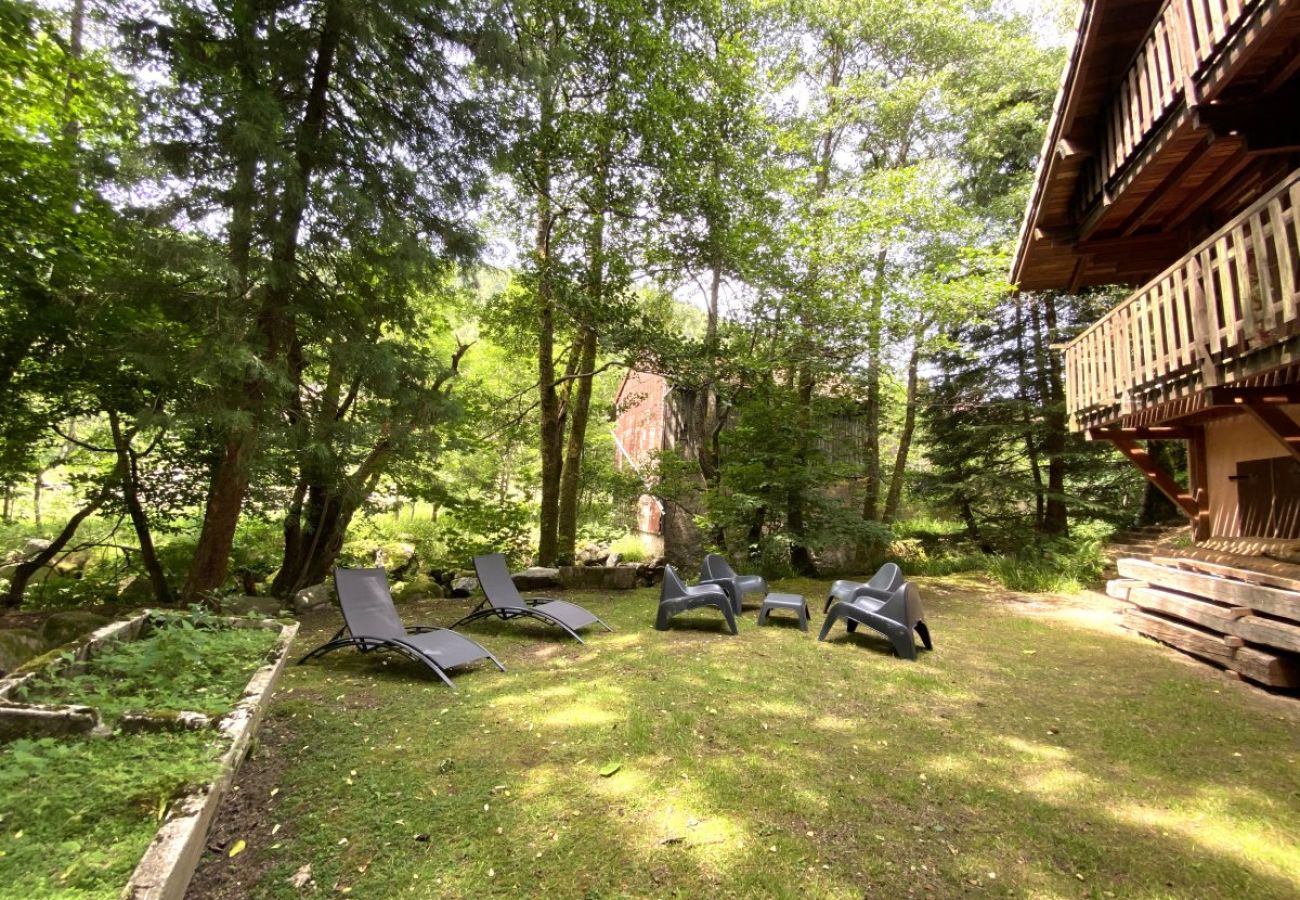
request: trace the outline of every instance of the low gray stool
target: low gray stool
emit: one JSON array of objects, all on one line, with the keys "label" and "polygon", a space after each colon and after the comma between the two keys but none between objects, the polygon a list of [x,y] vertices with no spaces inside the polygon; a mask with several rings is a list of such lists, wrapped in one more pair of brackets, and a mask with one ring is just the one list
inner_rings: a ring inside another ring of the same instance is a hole
[{"label": "low gray stool", "polygon": [[780,593],[768,593],[764,600],[758,616],[757,625],[764,625],[770,612],[776,610],[781,610],[793,612],[797,615],[800,629],[806,633],[808,629],[808,608],[804,598],[800,595]]}]

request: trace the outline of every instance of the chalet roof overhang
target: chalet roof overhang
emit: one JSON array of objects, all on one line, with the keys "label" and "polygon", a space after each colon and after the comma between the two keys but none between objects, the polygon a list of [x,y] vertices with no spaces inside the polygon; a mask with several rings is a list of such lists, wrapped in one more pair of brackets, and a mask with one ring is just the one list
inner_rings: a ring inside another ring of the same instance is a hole
[{"label": "chalet roof overhang", "polygon": [[1039,159],[1033,189],[1022,225],[1012,267],[1011,280],[1023,290],[1075,288],[1076,251],[1069,236],[1073,231],[1071,204],[1084,163],[1094,148],[1101,118],[1109,100],[1162,5],[1164,0],[1084,0],[1072,45]]}]

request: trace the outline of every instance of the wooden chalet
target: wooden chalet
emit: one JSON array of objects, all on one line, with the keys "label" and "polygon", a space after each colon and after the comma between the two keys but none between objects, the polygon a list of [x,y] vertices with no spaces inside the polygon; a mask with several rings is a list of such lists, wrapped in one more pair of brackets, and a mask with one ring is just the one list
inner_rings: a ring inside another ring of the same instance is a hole
[{"label": "wooden chalet", "polygon": [[[1217,618],[1212,610],[1193,621],[1172,613],[1196,582],[1272,567],[1271,581],[1252,580],[1272,592],[1300,586],[1300,566],[1278,573],[1284,562],[1258,563],[1260,552],[1294,553],[1300,536],[1300,0],[1085,0],[1074,45],[1059,92],[1013,263],[1012,279],[1022,291],[1063,290],[1114,283],[1133,285],[1133,293],[1064,347],[1068,409],[1073,429],[1110,442],[1186,513],[1200,548],[1181,554],[1179,568],[1201,556],[1198,579],[1171,577],[1142,589],[1171,592],[1176,599],[1139,615],[1161,621],[1138,630],[1188,649]],[[1186,484],[1158,466],[1141,441],[1186,441],[1190,474]],[[1294,658],[1282,656],[1285,672],[1255,680],[1300,685]],[[1300,628],[1281,619],[1282,606],[1261,614],[1296,630],[1281,646],[1300,652]],[[1235,622],[1253,610],[1245,589],[1232,594]],[[1229,652],[1199,653],[1233,669]],[[1223,639],[1242,648],[1244,638],[1220,629]],[[1198,602],[1221,603],[1200,593]]]}]

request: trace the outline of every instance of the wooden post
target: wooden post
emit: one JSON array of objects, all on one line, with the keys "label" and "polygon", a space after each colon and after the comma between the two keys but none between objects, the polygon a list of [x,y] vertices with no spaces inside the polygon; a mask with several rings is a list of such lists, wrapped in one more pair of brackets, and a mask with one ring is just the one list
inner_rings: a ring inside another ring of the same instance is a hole
[{"label": "wooden post", "polygon": [[1208,539],[1211,535],[1211,521],[1209,507],[1208,469],[1205,434],[1203,427],[1197,427],[1187,441],[1187,449],[1189,485],[1197,510],[1192,522],[1193,539],[1198,542]]}]

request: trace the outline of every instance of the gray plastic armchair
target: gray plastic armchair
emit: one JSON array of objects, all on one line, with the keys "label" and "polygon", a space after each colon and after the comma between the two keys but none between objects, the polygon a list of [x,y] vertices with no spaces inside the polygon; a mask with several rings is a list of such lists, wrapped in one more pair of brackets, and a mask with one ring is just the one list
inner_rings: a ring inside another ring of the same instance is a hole
[{"label": "gray plastic armchair", "polygon": [[665,566],[664,574],[655,626],[656,630],[666,630],[672,617],[687,611],[704,607],[716,607],[721,611],[733,635],[738,634],[732,600],[723,587],[716,585],[686,586],[671,566]]},{"label": "gray plastic armchair", "polygon": [[819,636],[819,641],[825,640],[831,628],[838,619],[845,619],[848,632],[854,632],[859,624],[872,628],[890,640],[897,655],[910,660],[917,660],[917,653],[912,632],[917,632],[926,650],[933,650],[931,638],[926,624],[918,590],[913,582],[904,582],[886,599],[863,595],[851,600],[835,602],[830,608]]},{"label": "gray plastic armchair", "polygon": [[897,564],[891,562],[883,564],[867,582],[837,580],[832,584],[823,611],[828,612],[832,602],[850,600],[864,595],[886,600],[904,581],[902,570]]},{"label": "gray plastic armchair", "polygon": [[734,612],[738,614],[742,612],[742,600],[745,593],[762,593],[765,597],[769,590],[764,578],[757,575],[738,575],[725,558],[717,554],[708,554],[703,561],[700,579],[700,585],[714,584],[723,588],[732,601]]}]

